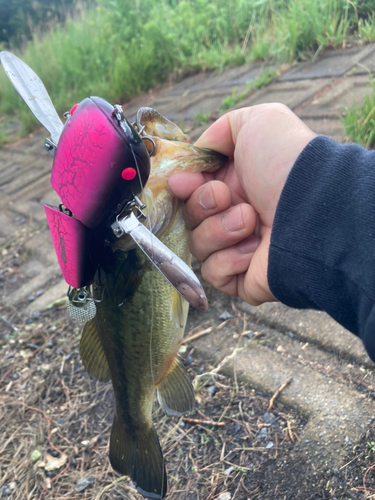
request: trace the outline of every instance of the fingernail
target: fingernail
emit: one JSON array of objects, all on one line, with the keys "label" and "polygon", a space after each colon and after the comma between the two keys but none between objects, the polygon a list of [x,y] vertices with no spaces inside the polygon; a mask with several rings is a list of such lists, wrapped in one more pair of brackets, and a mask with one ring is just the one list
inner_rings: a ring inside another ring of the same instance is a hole
[{"label": "fingernail", "polygon": [[226,231],[231,232],[238,231],[242,229],[243,229],[244,225],[243,226],[242,212],[240,207],[234,207],[234,208],[225,214],[222,218],[222,223]]},{"label": "fingernail", "polygon": [[198,196],[198,200],[201,206],[205,209],[210,210],[216,208],[216,204],[210,184],[206,184],[201,190]]},{"label": "fingernail", "polygon": [[257,248],[258,247],[260,242],[260,238],[256,236],[251,236],[247,238],[246,238],[239,243],[238,243],[237,247],[240,252],[246,254],[254,253]]}]

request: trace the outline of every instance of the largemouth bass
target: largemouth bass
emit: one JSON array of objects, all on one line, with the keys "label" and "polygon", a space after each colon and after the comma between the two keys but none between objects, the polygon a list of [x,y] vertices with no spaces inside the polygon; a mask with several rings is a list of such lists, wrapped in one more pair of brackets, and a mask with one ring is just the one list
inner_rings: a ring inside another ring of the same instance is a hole
[{"label": "largemouth bass", "polygon": [[[140,494],[148,498],[159,499],[164,497],[167,491],[167,479],[163,456],[157,435],[152,424],[152,411],[155,389],[161,406],[167,414],[177,416],[193,410],[194,392],[190,379],[178,357],[178,351],[184,332],[189,305],[154,267],[141,251],[135,247],[131,238],[125,236],[112,243],[100,261],[93,283],[93,292],[97,310],[95,318],[86,323],[82,335],[80,350],[82,360],[88,372],[101,381],[112,381],[116,404],[116,410],[110,440],[110,461],[116,471],[131,478]],[[190,264],[186,230],[181,214],[181,203],[171,195],[167,189],[168,176],[179,171],[201,171],[220,167],[228,158],[215,152],[195,147],[188,143],[188,139],[177,126],[150,108],[141,108],[137,116],[138,129],[153,139],[149,147],[155,149],[151,161],[151,172],[148,182],[141,195],[147,216],[145,224],[169,249],[186,262]]]}]

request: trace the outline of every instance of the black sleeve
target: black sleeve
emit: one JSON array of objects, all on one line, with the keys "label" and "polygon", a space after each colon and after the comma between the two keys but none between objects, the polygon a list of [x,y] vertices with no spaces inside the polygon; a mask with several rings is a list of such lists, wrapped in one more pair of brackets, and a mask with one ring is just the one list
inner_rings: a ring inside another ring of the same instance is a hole
[{"label": "black sleeve", "polygon": [[368,151],[355,144],[342,145],[322,135],[311,141],[301,153],[289,175],[278,204],[272,231],[269,257],[268,278],[270,289],[277,299],[292,308],[310,308],[325,311],[339,323],[362,339],[370,357],[375,361],[375,151]]}]

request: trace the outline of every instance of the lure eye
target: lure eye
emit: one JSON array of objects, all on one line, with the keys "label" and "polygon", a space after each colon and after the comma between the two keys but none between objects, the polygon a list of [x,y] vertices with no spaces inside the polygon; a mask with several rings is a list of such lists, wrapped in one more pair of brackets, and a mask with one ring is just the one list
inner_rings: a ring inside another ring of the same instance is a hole
[{"label": "lure eye", "polygon": [[63,203],[81,223],[91,229],[104,226],[113,221],[119,211],[127,202],[140,193],[147,182],[150,172],[150,161],[147,149],[142,140],[128,121],[123,116],[121,107],[112,105],[103,99],[96,97],[91,97],[82,101],[77,108],[73,106],[69,120],[61,135],[54,159],[51,180],[52,186],[59,195]]},{"label": "lure eye", "polygon": [[130,167],[127,167],[129,168],[125,168],[122,172],[121,175],[123,179],[129,181],[134,179],[136,175],[137,174],[135,169]]}]

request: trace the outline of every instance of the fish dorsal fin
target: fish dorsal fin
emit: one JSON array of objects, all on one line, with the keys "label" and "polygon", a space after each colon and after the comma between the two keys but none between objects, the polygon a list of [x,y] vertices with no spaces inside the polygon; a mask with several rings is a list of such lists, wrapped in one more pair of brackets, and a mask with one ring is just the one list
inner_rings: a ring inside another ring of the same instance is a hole
[{"label": "fish dorsal fin", "polygon": [[108,363],[105,354],[96,325],[95,317],[84,326],[80,343],[80,353],[82,361],[88,373],[100,381],[105,382],[110,381],[110,375]]},{"label": "fish dorsal fin", "polygon": [[194,394],[194,390],[188,374],[179,358],[175,358],[171,367],[164,378],[162,380],[157,386],[158,399],[161,406],[167,415],[174,416],[178,416],[190,412],[193,408],[195,399]]}]

